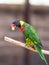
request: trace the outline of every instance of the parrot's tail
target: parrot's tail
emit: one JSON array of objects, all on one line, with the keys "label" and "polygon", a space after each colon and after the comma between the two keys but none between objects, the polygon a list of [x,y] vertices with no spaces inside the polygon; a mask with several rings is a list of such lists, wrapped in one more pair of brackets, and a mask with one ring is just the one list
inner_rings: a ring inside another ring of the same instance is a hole
[{"label": "parrot's tail", "polygon": [[35,48],[38,52],[42,60],[44,60],[47,65],[48,65],[48,64],[44,55],[42,52],[41,48],[37,45],[34,46]]}]

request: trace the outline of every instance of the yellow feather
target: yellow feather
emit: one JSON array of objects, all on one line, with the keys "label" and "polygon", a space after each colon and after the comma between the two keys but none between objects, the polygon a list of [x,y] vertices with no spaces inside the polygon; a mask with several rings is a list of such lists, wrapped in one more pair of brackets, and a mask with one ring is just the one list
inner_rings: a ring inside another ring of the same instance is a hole
[{"label": "yellow feather", "polygon": [[21,19],[20,22],[20,23],[22,27],[24,23]]},{"label": "yellow feather", "polygon": [[35,45],[28,37],[26,40],[26,46],[30,46],[31,47]]}]

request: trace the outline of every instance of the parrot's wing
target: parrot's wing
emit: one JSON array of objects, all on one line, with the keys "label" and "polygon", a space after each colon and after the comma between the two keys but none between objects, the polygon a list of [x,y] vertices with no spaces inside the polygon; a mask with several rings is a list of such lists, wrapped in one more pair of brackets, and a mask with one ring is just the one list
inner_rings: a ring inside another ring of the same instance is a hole
[{"label": "parrot's wing", "polygon": [[26,23],[24,23],[25,30],[24,33],[25,37],[30,39],[34,44],[39,44],[37,45],[42,46],[41,42],[35,29],[30,25]]},{"label": "parrot's wing", "polygon": [[40,46],[42,46],[41,42],[37,33],[33,27],[31,25],[30,27],[30,31],[29,38],[34,42]]}]

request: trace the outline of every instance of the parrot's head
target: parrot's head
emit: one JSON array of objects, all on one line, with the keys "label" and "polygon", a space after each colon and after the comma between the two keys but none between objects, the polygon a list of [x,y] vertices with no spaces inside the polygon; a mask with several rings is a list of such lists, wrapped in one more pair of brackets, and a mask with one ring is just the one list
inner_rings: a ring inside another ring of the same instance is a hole
[{"label": "parrot's head", "polygon": [[17,27],[21,29],[22,29],[24,22],[25,21],[20,20],[16,20],[12,22],[11,26],[12,30],[15,30],[16,28]]}]

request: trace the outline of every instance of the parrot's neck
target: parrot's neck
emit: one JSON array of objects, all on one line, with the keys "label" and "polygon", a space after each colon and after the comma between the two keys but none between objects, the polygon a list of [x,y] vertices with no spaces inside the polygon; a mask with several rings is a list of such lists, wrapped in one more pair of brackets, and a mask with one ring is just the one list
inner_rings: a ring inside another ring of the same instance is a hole
[{"label": "parrot's neck", "polygon": [[20,29],[23,33],[25,30],[24,25],[23,27],[22,25]]}]

